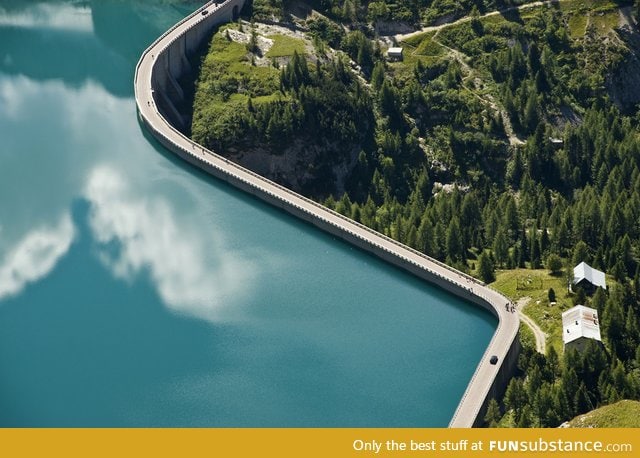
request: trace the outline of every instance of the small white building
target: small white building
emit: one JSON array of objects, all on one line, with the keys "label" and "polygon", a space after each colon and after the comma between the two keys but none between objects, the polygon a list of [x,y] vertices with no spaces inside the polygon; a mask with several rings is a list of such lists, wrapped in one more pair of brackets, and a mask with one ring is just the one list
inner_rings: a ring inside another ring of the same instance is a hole
[{"label": "small white building", "polygon": [[601,287],[606,290],[606,286],[605,273],[594,268],[593,268],[584,262],[582,262],[574,267],[574,274],[573,285],[582,287],[587,292],[593,292],[597,287]]},{"label": "small white building", "polygon": [[578,305],[562,313],[563,335],[564,350],[566,351],[572,347],[580,351],[584,348],[589,339],[594,340],[601,343],[601,338],[598,314],[597,310],[582,305]]},{"label": "small white building", "polygon": [[403,48],[401,47],[389,47],[386,55],[388,60],[393,61],[402,61],[403,59]]},{"label": "small white building", "polygon": [[562,148],[564,144],[564,143],[563,139],[559,138],[549,137],[549,140],[551,144],[554,148]]}]

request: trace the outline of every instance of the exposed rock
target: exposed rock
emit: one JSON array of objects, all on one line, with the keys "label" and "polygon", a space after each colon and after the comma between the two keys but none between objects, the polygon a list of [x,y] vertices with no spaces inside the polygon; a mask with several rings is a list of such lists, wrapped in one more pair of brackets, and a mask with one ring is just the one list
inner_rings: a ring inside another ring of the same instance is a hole
[{"label": "exposed rock", "polygon": [[618,29],[618,34],[628,48],[629,51],[623,60],[621,60],[609,74],[605,82],[606,87],[613,102],[623,111],[631,111],[640,101],[640,36],[635,28],[626,25]]},{"label": "exposed rock", "polygon": [[[345,190],[345,181],[351,173],[357,161],[357,155],[355,150],[349,152],[346,159],[332,165],[329,169],[317,170],[314,165],[321,162],[318,158],[326,155],[328,149],[334,149],[329,146],[311,145],[307,142],[296,140],[280,154],[276,155],[266,149],[259,147],[245,148],[240,152],[230,148],[228,157],[235,162],[263,176],[297,192],[301,192],[313,188],[324,194],[330,193],[339,197]],[[324,183],[324,189],[316,189],[319,181]],[[334,179],[327,179],[326,173],[332,174]]]}]

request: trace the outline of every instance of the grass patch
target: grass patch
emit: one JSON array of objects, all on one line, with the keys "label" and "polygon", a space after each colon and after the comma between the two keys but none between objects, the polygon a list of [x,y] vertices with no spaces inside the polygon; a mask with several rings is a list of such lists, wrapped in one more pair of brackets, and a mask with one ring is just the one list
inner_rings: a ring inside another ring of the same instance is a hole
[{"label": "grass patch", "polygon": [[435,32],[424,32],[415,35],[406,39],[402,41],[402,43],[408,45],[408,46],[417,47],[426,39],[432,39],[435,34]]},{"label": "grass patch", "polygon": [[271,66],[253,66],[245,45],[228,39],[225,32],[231,25],[220,29],[213,37],[209,51],[204,60],[200,72],[200,76],[196,86],[193,109],[193,117],[191,129],[193,139],[205,144],[211,130],[216,132],[217,138],[223,138],[235,121],[236,114],[247,109],[248,99],[252,98],[254,105],[277,99],[279,95],[279,71]]},{"label": "grass patch", "polygon": [[[522,310],[539,325],[543,331],[548,334],[547,345],[552,345],[560,355],[563,351],[562,336],[562,312],[573,306],[572,298],[569,294],[566,285],[564,276],[553,276],[546,270],[514,269],[516,270],[501,271],[497,272],[496,281],[490,285],[515,301],[524,297],[531,297],[530,303]],[[556,294],[556,305],[550,305],[548,298],[548,288],[553,288]]]},{"label": "grass patch", "polygon": [[234,62],[244,61],[248,60],[246,47],[243,44],[228,40],[224,35],[224,32],[221,31],[215,34],[210,50],[205,60],[205,64],[212,61],[229,63]]},{"label": "grass patch", "polygon": [[399,62],[389,62],[388,64],[389,68],[393,73],[395,77],[404,82],[412,78],[415,65],[418,61],[422,62],[425,66],[429,66],[435,63],[440,58],[432,56],[420,56],[409,53],[404,53],[403,61]]},{"label": "grass patch", "polygon": [[563,1],[559,3],[560,10],[564,12],[587,11],[598,11],[609,10],[613,8],[618,8],[620,5],[614,1],[590,0],[569,0],[567,1]]},{"label": "grass patch", "polygon": [[417,47],[414,52],[415,54],[423,56],[440,56],[444,54],[444,50],[441,45],[434,41],[432,37],[424,38],[421,43]]},{"label": "grass patch", "polygon": [[520,323],[519,332],[520,337],[520,341],[523,347],[535,349],[536,348],[535,337],[532,330],[524,323]]},{"label": "grass patch", "polygon": [[305,53],[305,45],[304,40],[280,34],[267,36],[275,42],[266,54],[266,57],[279,57],[292,56],[296,52],[301,55]]},{"label": "grass patch", "polygon": [[619,14],[617,9],[604,12],[596,12],[591,15],[590,21],[595,27],[598,32],[603,35],[607,34],[617,26],[619,21]]},{"label": "grass patch", "polygon": [[530,297],[534,300],[548,301],[547,295],[549,288],[553,288],[556,293],[557,301],[569,300],[568,292],[565,283],[565,278],[562,276],[553,276],[545,269],[530,270],[532,269],[514,269],[512,270],[497,271],[496,276],[496,281],[491,285],[513,300],[517,300],[523,297]]},{"label": "grass patch", "polygon": [[569,427],[580,428],[636,428],[640,427],[640,402],[631,400],[623,400],[613,404],[602,407],[577,417],[569,422]]},{"label": "grass patch", "polygon": [[[403,54],[403,60],[396,62],[388,62],[388,68],[394,75],[397,78],[401,81],[407,81],[413,77],[413,70],[416,64],[420,62],[426,66],[430,66],[441,59],[441,56],[426,56],[415,53],[416,49],[412,47],[405,47],[405,50]],[[403,42],[401,43],[405,44],[407,43]]]},{"label": "grass patch", "polygon": [[274,93],[272,94],[263,96],[259,96],[252,99],[252,103],[255,105],[268,103],[277,101],[278,100],[287,100],[288,98],[279,93]]},{"label": "grass patch", "polygon": [[270,96],[279,90],[279,71],[271,66],[258,67],[252,65],[245,45],[227,39],[223,29],[214,35],[210,49],[202,65],[200,79],[197,86],[197,93],[204,95],[210,100],[221,102],[229,100],[238,101],[238,95],[244,95],[248,97],[257,97]]},{"label": "grass patch", "polygon": [[571,37],[575,39],[579,38],[583,36],[585,32],[587,23],[587,16],[581,13],[572,14],[569,18],[568,24]]}]

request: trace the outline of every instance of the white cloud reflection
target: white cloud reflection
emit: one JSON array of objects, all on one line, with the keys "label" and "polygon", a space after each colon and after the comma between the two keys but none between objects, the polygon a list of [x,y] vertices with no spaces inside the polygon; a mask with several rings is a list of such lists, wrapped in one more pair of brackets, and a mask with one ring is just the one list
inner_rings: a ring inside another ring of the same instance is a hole
[{"label": "white cloud reflection", "polygon": [[0,6],[0,26],[8,26],[24,28],[43,28],[67,30],[72,31],[89,32],[93,32],[93,23],[90,8],[63,4],[51,5],[43,3],[24,10],[16,11],[8,11]]},{"label": "white cloud reflection", "polygon": [[0,267],[0,300],[20,293],[27,285],[44,277],[50,273],[57,263],[67,252],[74,238],[75,230],[70,215],[65,213],[61,218],[56,227],[44,227],[33,230],[18,242],[12,250],[8,252]]},{"label": "white cloud reflection", "polygon": [[[166,201],[158,197],[152,199],[136,194],[122,178],[112,168],[100,167],[91,172],[86,191],[86,196],[91,205],[89,223],[96,239],[101,245],[100,258],[116,277],[131,281],[140,271],[147,271],[161,297],[173,310],[211,320],[219,320],[224,307],[229,305],[248,292],[255,269],[252,263],[225,248],[211,233],[215,228],[196,228],[183,221],[178,222],[172,209]],[[117,243],[117,249],[114,249],[113,241]]]}]

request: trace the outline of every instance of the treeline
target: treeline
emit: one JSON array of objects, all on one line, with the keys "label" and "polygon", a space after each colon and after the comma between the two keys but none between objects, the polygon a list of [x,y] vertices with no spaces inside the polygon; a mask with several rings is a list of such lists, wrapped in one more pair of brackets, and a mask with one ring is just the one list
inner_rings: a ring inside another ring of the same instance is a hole
[{"label": "treeline", "polygon": [[[380,149],[390,155],[378,155],[368,188],[364,182],[357,183],[355,194],[367,194],[361,201],[345,195],[336,202],[332,197],[327,200],[327,205],[365,224],[429,255],[466,270],[479,253],[488,251],[495,265],[505,268],[525,267],[541,268],[552,254],[568,260],[573,266],[582,260],[611,274],[621,283],[636,276],[640,247],[640,140],[630,119],[622,117],[614,107],[602,108],[593,107],[586,113],[584,123],[574,127],[568,126],[563,137],[565,148],[555,151],[542,124],[522,149],[515,152],[506,165],[506,182],[500,185],[484,176],[467,192],[455,186],[450,192],[439,191],[435,197],[430,174],[424,165],[409,169],[411,132],[406,137],[409,141],[401,141],[401,136],[389,130],[377,138]],[[406,168],[410,172],[398,173],[396,163]],[[402,180],[406,178],[406,189],[402,189]]]},{"label": "treeline", "polygon": [[[487,11],[522,4],[528,1],[524,0],[413,0],[409,1],[381,0],[309,0],[307,3],[317,10],[337,21],[351,24],[384,21],[400,21],[417,25],[423,23],[428,25],[441,18],[455,19],[464,16],[474,7],[481,11]],[[288,5],[293,0],[253,0],[254,15],[258,20],[286,16],[285,12]]]}]

